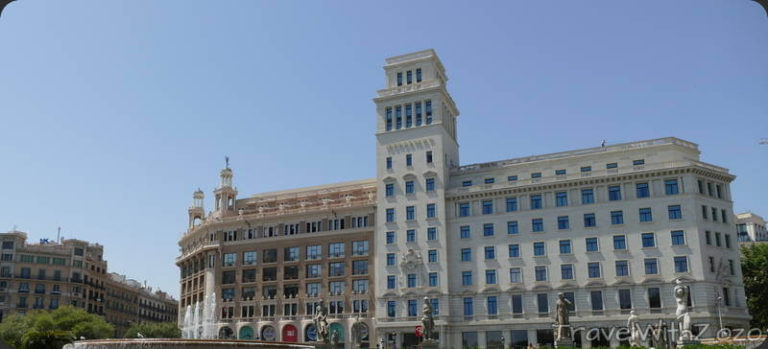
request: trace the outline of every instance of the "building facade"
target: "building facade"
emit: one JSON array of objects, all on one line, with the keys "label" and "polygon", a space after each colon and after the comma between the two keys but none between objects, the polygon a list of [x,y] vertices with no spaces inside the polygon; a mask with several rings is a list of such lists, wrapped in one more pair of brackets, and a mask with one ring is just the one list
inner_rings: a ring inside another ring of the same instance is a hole
[{"label": "building facade", "polygon": [[[27,242],[27,234],[18,230],[0,234],[2,249],[0,263],[0,322],[4,316],[17,313],[23,314],[30,310],[53,310],[62,305],[70,305],[84,309],[90,313],[101,315],[110,323],[115,326],[116,336],[120,336],[133,323],[142,321],[138,306],[139,298],[129,297],[130,293],[146,293],[146,288],[142,287],[137,288],[123,283],[114,283],[107,272],[107,263],[103,258],[103,245],[75,239],[67,239],[56,242],[44,240],[35,244]],[[154,294],[147,296],[157,303],[161,301],[168,312],[165,317],[152,320],[176,322],[177,302],[165,294],[164,298]],[[121,306],[112,306],[118,303],[128,303]]]},{"label": "building facade", "polygon": [[[269,341],[302,342],[316,340],[316,331],[312,318],[320,301],[324,301],[328,309],[328,319],[331,330],[339,333],[340,348],[352,348],[353,342],[367,348],[375,336],[373,324],[374,316],[372,285],[374,276],[373,240],[376,187],[374,179],[261,194],[238,200],[232,181],[233,171],[227,167],[221,173],[221,183],[214,193],[215,198],[214,211],[207,215],[203,213],[203,193],[199,191],[193,195],[193,205],[189,210],[189,228],[180,241],[182,255],[176,259],[181,275],[180,311],[185,312],[187,308],[205,300],[205,295],[216,295],[219,338],[259,339]],[[353,338],[353,328],[361,328],[361,338]]]},{"label": "building facade", "polygon": [[[386,59],[386,87],[376,95],[376,179],[363,181],[366,200],[363,206],[352,205],[353,215],[368,214],[370,227],[365,232],[372,254],[367,284],[375,293],[366,320],[371,342],[387,348],[409,348],[419,343],[414,327],[419,326],[423,302],[428,301],[434,309],[440,348],[520,346],[553,343],[552,322],[558,292],[573,302],[571,322],[575,328],[585,327],[574,336],[579,346],[619,345],[617,338],[588,337],[589,329],[625,326],[629,311],[634,308],[643,323],[655,323],[660,319],[674,320],[676,306],[672,288],[679,279],[689,288],[693,331],[713,335],[719,326],[719,312],[726,327],[746,327],[750,318],[746,309],[730,188],[735,177],[724,168],[701,162],[697,144],[674,138],[664,138],[470,165],[460,165],[457,132],[458,108],[448,92],[446,69],[432,49]],[[202,208],[203,193],[197,192],[189,212],[190,229],[181,240],[182,307],[201,300],[204,294],[226,292],[221,312],[225,333],[234,336],[245,321],[251,332],[266,325],[276,335],[281,325],[295,320],[275,317],[261,304],[271,299],[242,300],[244,268],[255,268],[254,275],[264,275],[263,266],[242,266],[245,251],[252,251],[251,260],[257,261],[268,248],[278,261],[285,257],[283,240],[295,240],[294,246],[305,249],[304,235],[325,245],[342,238],[344,230],[326,240],[328,209],[320,209],[323,195],[312,189],[263,194],[240,200],[231,185],[231,169],[223,170],[221,186],[215,191],[216,211],[206,216]],[[255,278],[254,287],[260,290],[271,282],[278,286],[277,296],[285,296],[283,275],[291,274],[281,265],[268,275],[277,275],[276,280]],[[310,215],[318,222],[319,234],[306,234]],[[309,325],[309,316],[292,325],[298,330]],[[243,305],[256,304],[252,321]],[[284,227],[298,223],[294,237]],[[352,322],[340,324],[349,335]],[[298,280],[303,281],[306,271],[299,267]],[[341,198],[327,195],[333,204]]]},{"label": "building facade", "polygon": [[747,212],[736,215],[736,223],[738,238],[739,242],[761,242],[768,241],[768,232],[766,229],[766,224],[764,219],[759,215],[750,212]]}]

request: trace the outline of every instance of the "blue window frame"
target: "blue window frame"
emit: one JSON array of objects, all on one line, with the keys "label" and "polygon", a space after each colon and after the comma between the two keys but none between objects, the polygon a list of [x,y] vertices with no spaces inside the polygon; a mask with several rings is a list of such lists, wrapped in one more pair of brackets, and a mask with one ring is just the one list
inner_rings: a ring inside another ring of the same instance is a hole
[{"label": "blue window frame", "polygon": [[517,211],[518,209],[518,207],[517,198],[511,197],[507,198],[506,199],[506,212],[510,212]]},{"label": "blue window frame", "polygon": [[545,246],[544,242],[534,242],[533,245],[534,252],[534,256],[544,256],[546,255]]},{"label": "blue window frame", "polygon": [[482,203],[482,214],[486,215],[491,214],[493,214],[493,200],[483,200]]},{"label": "blue window frame", "polygon": [[515,283],[521,283],[522,281],[522,273],[521,268],[517,267],[515,268],[510,268],[510,282]]},{"label": "blue window frame", "polygon": [[[676,231],[671,231],[671,237],[672,245],[685,245],[685,236],[684,231],[680,230],[674,230]],[[728,235],[725,236],[728,237]]]},{"label": "blue window frame", "polygon": [[389,208],[387,209],[386,210],[386,222],[394,222],[395,220],[395,209],[393,208]]},{"label": "blue window frame", "polygon": [[410,317],[414,317],[418,315],[418,301],[414,299],[410,299],[412,300],[408,300],[408,316]]},{"label": "blue window frame", "polygon": [[485,178],[484,181],[485,184],[491,184],[495,183],[495,179],[491,177],[487,178]]},{"label": "blue window frame", "polygon": [[537,219],[532,219],[532,231],[535,232],[542,232],[544,231],[543,224],[543,219],[541,218],[535,218]]},{"label": "blue window frame", "polygon": [[432,218],[436,217],[436,205],[434,204],[427,204],[426,209],[426,218]]},{"label": "blue window frame", "polygon": [[417,278],[416,274],[407,274],[407,287],[410,288],[414,288],[418,285],[416,285]]},{"label": "blue window frame", "polygon": [[439,299],[437,298],[433,298],[429,300],[431,304],[433,309],[433,315],[439,315]]},{"label": "blue window frame", "polygon": [[537,298],[538,312],[541,313],[547,313],[549,312],[548,301],[548,295],[544,293],[545,294],[537,294]]},{"label": "blue window frame", "polygon": [[629,266],[627,261],[625,260],[615,261],[616,276],[628,276],[629,274]]},{"label": "blue window frame", "polygon": [[497,284],[496,271],[494,270],[490,270],[490,269],[485,271],[486,283],[487,284],[491,285],[492,284]]},{"label": "blue window frame", "polygon": [[621,187],[619,186],[609,186],[608,189],[608,197],[609,201],[617,201],[621,200]]},{"label": "blue window frame", "polygon": [[413,206],[407,206],[406,209],[406,220],[414,220],[415,218],[415,207]]},{"label": "blue window frame", "polygon": [[463,300],[463,306],[464,316],[473,316],[474,312],[473,311],[473,298],[467,297],[466,296]]},{"label": "blue window frame", "polygon": [[591,262],[589,263],[588,264],[588,277],[591,278],[600,278],[601,276],[600,270],[600,266],[599,262]]},{"label": "blue window frame", "polygon": [[391,318],[394,318],[396,315],[396,302],[394,301],[388,301],[387,304],[387,316]]},{"label": "blue window frame", "polygon": [[644,159],[635,159],[637,160],[633,160],[633,166],[638,166],[643,165],[645,164]]},{"label": "blue window frame", "polygon": [[682,215],[681,206],[679,205],[672,205],[668,206],[668,213],[669,219],[682,219]]},{"label": "blue window frame", "polygon": [[415,120],[416,126],[421,126],[422,124],[422,106],[421,102],[417,102],[415,104],[416,122]]},{"label": "blue window frame", "polygon": [[596,221],[595,214],[593,213],[586,213],[588,214],[584,214],[584,227],[595,227],[596,225]]},{"label": "blue window frame", "polygon": [[614,169],[618,168],[618,164],[616,163],[609,163],[607,164],[606,165],[606,169]]},{"label": "blue window frame", "polygon": [[516,175],[511,175],[507,177],[507,180],[511,182],[516,181],[518,180],[518,176]]},{"label": "blue window frame", "polygon": [[390,183],[385,185],[385,196],[389,197],[394,195],[394,184]]},{"label": "blue window frame", "polygon": [[416,234],[414,229],[410,229],[406,231],[406,241],[409,242],[415,242],[415,240]]},{"label": "blue window frame", "polygon": [[471,286],[472,284],[472,272],[470,271],[466,271],[462,272],[462,285],[465,286]]},{"label": "blue window frame", "polygon": [[656,247],[655,239],[655,235],[652,233],[644,233],[641,235],[642,245],[645,248],[649,248]]},{"label": "blue window frame", "polygon": [[665,180],[665,191],[666,195],[674,195],[679,194],[678,180],[674,179],[669,179],[671,180]]},{"label": "blue window frame", "polygon": [[595,202],[594,199],[594,194],[593,189],[582,189],[581,193],[582,197],[582,204],[592,204]]},{"label": "blue window frame", "polygon": [[436,272],[430,272],[428,276],[428,281],[429,287],[437,287],[438,285],[438,273]]},{"label": "blue window frame", "polygon": [[572,280],[574,279],[573,272],[573,265],[571,264],[564,264],[562,265],[561,266],[561,279],[566,280]]},{"label": "blue window frame", "polygon": [[487,299],[487,309],[488,315],[497,315],[498,313],[497,301],[497,297],[495,296],[488,296]]},{"label": "blue window frame", "polygon": [[395,109],[396,120],[396,124],[395,128],[397,129],[401,129],[402,127],[402,108],[401,106],[397,106]]},{"label": "blue window frame", "polygon": [[438,251],[433,249],[428,251],[428,263],[438,263]]},{"label": "blue window frame", "polygon": [[436,227],[431,227],[427,228],[427,240],[429,241],[433,241],[437,240],[437,238]]},{"label": "blue window frame", "polygon": [[586,246],[586,251],[589,252],[597,252],[599,249],[598,239],[595,237],[585,238]]},{"label": "blue window frame", "polygon": [[422,80],[422,70],[421,68],[417,68],[416,71],[416,82],[421,82]]},{"label": "blue window frame", "polygon": [[403,76],[402,72],[397,72],[397,86],[402,86],[403,82]]},{"label": "blue window frame", "polygon": [[636,194],[637,198],[645,198],[650,196],[649,188],[649,184],[646,182],[644,183],[637,183],[636,186]]},{"label": "blue window frame", "polygon": [[686,256],[676,256],[674,258],[675,272],[678,273],[687,273],[688,271],[688,260]]},{"label": "blue window frame", "polygon": [[407,104],[405,105],[406,119],[406,128],[409,128],[413,126],[412,104]]},{"label": "blue window frame", "polygon": [[559,207],[563,207],[568,206],[568,197],[567,192],[557,192],[556,195],[556,206]]},{"label": "blue window frame", "polygon": [[571,241],[569,240],[560,240],[559,243],[559,253],[565,255],[571,254],[572,252],[572,248]]},{"label": "blue window frame", "polygon": [[406,166],[411,167],[413,164],[412,154],[406,154]]},{"label": "blue window frame", "polygon": [[392,109],[393,108],[390,107],[386,108],[386,119],[385,117],[386,123],[386,131],[391,131],[392,129]]},{"label": "blue window frame", "polygon": [[406,181],[405,184],[405,190],[406,194],[413,194],[414,192],[414,181]]},{"label": "blue window frame", "polygon": [[425,181],[425,188],[426,192],[433,192],[435,189],[435,179],[433,178],[427,178]]},{"label": "blue window frame", "polygon": [[494,234],[494,224],[492,223],[485,223],[487,224],[483,224],[483,236],[493,236]]},{"label": "blue window frame", "polygon": [[433,155],[432,151],[428,151],[424,154],[426,154],[426,162],[427,164],[431,164],[433,161]]},{"label": "blue window frame", "polygon": [[653,220],[652,216],[652,212],[651,208],[640,208],[639,211],[639,221],[642,222],[650,222]]},{"label": "blue window frame", "polygon": [[534,172],[536,173],[531,173],[531,178],[534,179],[541,178],[541,172]]},{"label": "blue window frame", "polygon": [[429,125],[432,123],[432,105],[430,100],[426,100],[428,101],[425,101],[425,110],[426,120],[426,124]]},{"label": "blue window frame", "polygon": [[471,261],[471,248],[462,248],[461,251],[461,261]]},{"label": "blue window frame", "polygon": [[611,211],[611,224],[615,225],[619,225],[624,223],[623,220],[623,211]]},{"label": "blue window frame", "polygon": [[559,216],[557,219],[558,225],[558,229],[560,230],[564,230],[569,229],[569,217],[567,216]]},{"label": "blue window frame", "polygon": [[555,170],[555,175],[558,176],[566,175],[566,169],[559,169]]},{"label": "blue window frame", "polygon": [[472,180],[466,180],[462,182],[462,187],[468,187],[472,186]]},{"label": "blue window frame", "polygon": [[592,170],[591,166],[584,166],[580,168],[580,172],[584,173],[588,173],[592,171]]},{"label": "blue window frame", "polygon": [[459,216],[461,217],[465,217],[470,216],[471,212],[470,207],[470,203],[464,202],[466,203],[460,203],[459,206]]},{"label": "blue window frame", "polygon": [[395,254],[393,253],[388,253],[386,256],[386,265],[389,266],[394,266],[395,264]]},{"label": "blue window frame", "polygon": [[542,207],[542,196],[539,194],[535,195],[531,195],[530,200],[530,208],[533,209],[541,209]]},{"label": "blue window frame", "polygon": [[395,232],[389,231],[390,232],[386,232],[386,242],[387,244],[391,244],[395,242]]},{"label": "blue window frame", "polygon": [[463,239],[469,239],[470,237],[470,226],[461,226],[460,229],[460,238]]},{"label": "blue window frame", "polygon": [[509,246],[508,244],[509,256],[511,258],[519,258],[520,256],[520,251],[519,244],[510,244]]},{"label": "blue window frame", "polygon": [[484,249],[484,255],[486,260],[496,259],[495,258],[495,247],[491,246],[486,246]]},{"label": "blue window frame", "polygon": [[654,258],[648,258],[644,260],[645,274],[658,274],[658,264],[656,259]]},{"label": "blue window frame", "polygon": [[392,169],[392,159],[391,157],[387,157],[386,160],[386,169]]},{"label": "blue window frame", "polygon": [[617,250],[625,250],[627,249],[626,242],[626,237],[623,235],[617,235],[613,237],[614,249]]},{"label": "blue window frame", "polygon": [[536,266],[535,269],[535,281],[547,281],[547,270],[546,266]]},{"label": "blue window frame", "polygon": [[507,233],[510,234],[518,234],[519,232],[518,222],[516,221],[508,221],[507,224]]},{"label": "blue window frame", "polygon": [[394,275],[388,275],[387,278],[387,289],[395,289],[396,285],[396,279]]}]

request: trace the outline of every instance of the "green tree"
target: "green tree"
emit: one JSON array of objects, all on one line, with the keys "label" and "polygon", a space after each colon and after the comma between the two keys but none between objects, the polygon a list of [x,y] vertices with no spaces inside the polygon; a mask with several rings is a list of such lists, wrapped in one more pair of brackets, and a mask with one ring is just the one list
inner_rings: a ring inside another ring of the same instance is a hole
[{"label": "green tree", "polygon": [[40,330],[32,327],[22,338],[22,343],[21,348],[26,349],[43,349],[62,348],[65,344],[72,343],[75,338],[74,337],[71,332],[58,330]]},{"label": "green tree", "polygon": [[15,348],[21,348],[22,344],[22,338],[33,325],[33,321],[31,317],[17,314],[13,314],[4,318],[2,323],[0,323],[0,338],[6,343]]},{"label": "green tree", "polygon": [[741,263],[743,278],[749,311],[753,317],[752,322],[752,327],[764,328],[768,327],[768,292],[764,291],[768,289],[768,243],[743,245],[741,249],[742,255]]},{"label": "green tree", "polygon": [[69,306],[64,306],[53,311],[36,311],[30,312],[25,315],[14,314],[6,317],[0,325],[0,337],[15,349],[60,348],[65,344],[81,337],[90,339],[110,338],[114,332],[114,328],[98,315],[90,314],[82,309]]},{"label": "green tree", "polygon": [[171,322],[159,323],[149,323],[145,322],[141,323],[135,324],[126,331],[125,338],[138,338],[140,333],[143,338],[181,338],[181,331],[176,324]]}]

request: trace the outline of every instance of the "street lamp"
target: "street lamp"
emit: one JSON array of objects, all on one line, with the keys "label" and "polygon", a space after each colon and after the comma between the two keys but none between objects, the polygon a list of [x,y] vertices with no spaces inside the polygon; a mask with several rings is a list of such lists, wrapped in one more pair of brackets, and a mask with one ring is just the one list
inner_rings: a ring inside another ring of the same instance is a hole
[{"label": "street lamp", "polygon": [[723,301],[723,297],[720,295],[719,294],[716,300],[717,300],[717,306],[719,322],[719,326],[718,337],[723,330],[722,314],[721,313],[721,302]]}]

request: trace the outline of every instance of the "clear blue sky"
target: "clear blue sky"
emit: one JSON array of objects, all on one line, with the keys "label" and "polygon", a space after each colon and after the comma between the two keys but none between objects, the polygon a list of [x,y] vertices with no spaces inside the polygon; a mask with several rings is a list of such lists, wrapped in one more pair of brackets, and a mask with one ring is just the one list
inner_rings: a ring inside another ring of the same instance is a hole
[{"label": "clear blue sky", "polygon": [[451,92],[461,112],[459,127],[462,164],[597,146],[602,138],[611,143],[674,136],[700,144],[704,161],[729,168],[738,177],[733,186],[736,211],[750,210],[768,216],[766,176],[768,145],[758,145],[760,138],[768,138],[768,18],[758,4],[750,0],[624,1],[375,2],[371,1],[55,1],[18,0],[4,9],[0,24],[0,230],[19,229],[30,233],[30,239],[53,238],[59,225],[65,236],[103,243],[110,270],[120,272],[178,294],[177,241],[186,224],[192,192],[200,186],[208,195],[207,208],[226,154],[230,156],[241,196],[265,191],[374,177],[374,93],[385,85],[382,66],[386,57],[434,47],[447,67]]}]

